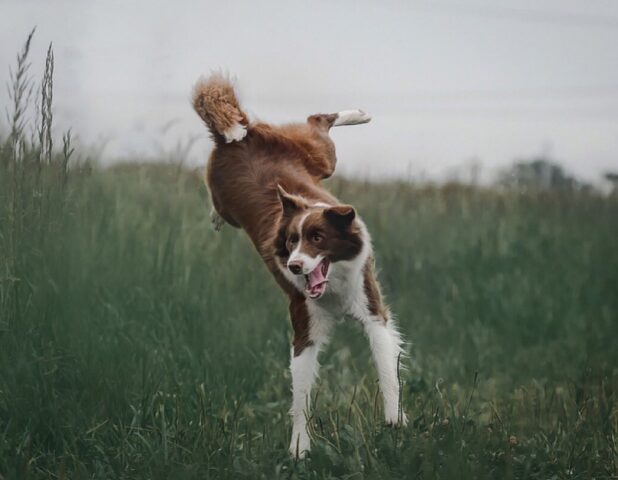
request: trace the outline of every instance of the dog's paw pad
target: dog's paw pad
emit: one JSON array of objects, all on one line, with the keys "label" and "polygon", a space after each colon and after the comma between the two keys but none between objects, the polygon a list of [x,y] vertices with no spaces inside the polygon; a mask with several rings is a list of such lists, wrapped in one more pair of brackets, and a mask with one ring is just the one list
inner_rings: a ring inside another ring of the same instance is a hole
[{"label": "dog's paw pad", "polygon": [[408,421],[407,417],[404,412],[401,414],[387,417],[385,420],[386,425],[390,427],[396,428],[401,427],[406,427],[408,423]]},{"label": "dog's paw pad", "polygon": [[306,457],[310,450],[310,440],[308,435],[299,435],[293,435],[289,448],[289,452],[293,459],[301,460]]}]

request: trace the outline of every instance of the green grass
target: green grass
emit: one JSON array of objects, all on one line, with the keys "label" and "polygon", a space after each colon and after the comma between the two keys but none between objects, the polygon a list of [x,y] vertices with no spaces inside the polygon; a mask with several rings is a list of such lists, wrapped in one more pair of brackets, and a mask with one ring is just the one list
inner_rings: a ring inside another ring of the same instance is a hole
[{"label": "green grass", "polygon": [[0,150],[0,479],[147,478],[151,479],[214,478],[425,478],[460,479],[491,478],[618,478],[618,200],[587,193],[518,193],[450,186],[435,188],[396,183],[329,182],[329,188],[342,199],[355,204],[372,232],[384,289],[410,347],[402,401],[411,421],[406,429],[389,429],[382,424],[376,377],[366,340],[352,320],[342,321],[324,355],[311,426],[315,445],[308,460],[296,462],[288,458],[290,387],[288,367],[291,330],[285,301],[242,232],[228,227],[218,234],[209,227],[206,191],[198,174],[177,167],[129,165],[103,170],[78,162],[67,173],[70,139],[61,153],[38,139],[27,141],[19,114]]},{"label": "green grass", "polygon": [[[220,235],[211,230],[207,217],[206,192],[197,174],[161,166],[128,166],[71,177],[64,190],[50,175],[44,216],[27,202],[30,191],[23,189],[24,208],[17,233],[4,208],[1,225],[3,278],[0,344],[0,472],[7,478],[433,478],[614,478],[618,471],[616,452],[618,440],[617,367],[618,204],[595,196],[515,194],[457,188],[416,188],[411,185],[331,182],[333,192],[357,206],[373,234],[384,288],[406,337],[412,342],[403,401],[412,421],[406,429],[394,430],[382,426],[376,379],[365,339],[353,321],[343,321],[324,355],[313,423],[315,446],[308,460],[296,463],[288,458],[290,381],[287,370],[290,332],[284,299],[241,232],[227,227]],[[2,205],[9,205],[10,181],[2,175]],[[12,252],[6,240],[18,233]]]}]

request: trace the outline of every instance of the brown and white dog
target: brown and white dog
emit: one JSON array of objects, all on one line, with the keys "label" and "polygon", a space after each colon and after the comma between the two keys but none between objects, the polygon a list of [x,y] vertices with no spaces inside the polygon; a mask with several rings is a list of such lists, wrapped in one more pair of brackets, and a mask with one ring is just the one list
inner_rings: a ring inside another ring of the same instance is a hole
[{"label": "brown and white dog", "polygon": [[289,310],[294,333],[291,363],[293,399],[291,413],[293,424],[290,453],[302,458],[310,447],[310,438],[306,428],[311,390],[318,372],[318,353],[327,340],[331,326],[339,318],[350,315],[361,323],[368,337],[379,377],[386,423],[393,425],[406,425],[407,418],[400,408],[400,387],[397,371],[402,341],[387,306],[383,302],[375,275],[371,241],[367,228],[352,206],[342,204],[320,185],[320,181],[333,175],[336,163],[335,146],[329,135],[330,127],[366,123],[371,118],[360,110],[311,115],[305,123],[278,126],[251,122],[241,109],[230,81],[221,75],[213,74],[208,78],[199,80],[193,90],[193,107],[208,127],[216,146],[208,162],[206,179],[213,203],[212,221],[217,230],[225,223],[245,230],[264,262],[290,301]]}]

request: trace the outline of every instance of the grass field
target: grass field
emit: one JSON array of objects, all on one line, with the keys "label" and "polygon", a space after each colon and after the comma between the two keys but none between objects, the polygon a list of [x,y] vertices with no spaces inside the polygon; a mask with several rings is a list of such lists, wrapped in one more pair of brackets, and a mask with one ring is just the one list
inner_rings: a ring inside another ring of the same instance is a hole
[{"label": "grass field", "polygon": [[404,429],[389,429],[382,424],[377,384],[368,346],[357,324],[343,320],[324,354],[311,425],[315,445],[308,460],[296,462],[288,457],[290,388],[288,367],[290,334],[286,303],[242,232],[228,227],[218,234],[209,228],[207,195],[198,173],[170,165],[126,165],[104,170],[81,164],[65,170],[71,146],[66,142],[64,154],[19,132],[2,140],[0,171],[0,479],[149,478],[153,479],[254,478],[422,478],[463,479],[486,478],[618,478],[618,201],[583,193],[522,193],[456,186],[424,187],[401,183],[367,183],[335,179],[327,184],[340,198],[357,206],[373,234],[382,283],[405,337],[410,341],[402,402],[412,422]]}]

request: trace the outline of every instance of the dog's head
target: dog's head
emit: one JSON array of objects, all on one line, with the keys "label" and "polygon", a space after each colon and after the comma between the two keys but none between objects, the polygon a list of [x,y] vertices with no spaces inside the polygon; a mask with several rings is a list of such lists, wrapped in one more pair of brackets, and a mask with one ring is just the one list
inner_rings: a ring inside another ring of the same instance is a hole
[{"label": "dog's head", "polygon": [[278,185],[278,193],[282,209],[282,215],[276,241],[276,254],[281,262],[293,275],[304,276],[306,294],[311,298],[320,298],[326,290],[331,264],[342,261],[351,260],[360,254],[363,245],[362,232],[357,220],[354,208],[348,205],[309,204],[301,197],[287,193],[282,187]]}]

